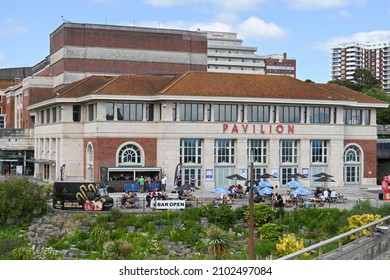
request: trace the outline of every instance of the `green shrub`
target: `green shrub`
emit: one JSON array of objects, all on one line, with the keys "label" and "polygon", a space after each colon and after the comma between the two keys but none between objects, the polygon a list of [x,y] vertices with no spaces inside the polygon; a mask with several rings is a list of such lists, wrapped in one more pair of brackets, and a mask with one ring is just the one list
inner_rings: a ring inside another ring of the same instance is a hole
[{"label": "green shrub", "polygon": [[[276,212],[275,211],[272,207],[263,203],[255,203],[253,209],[253,214],[254,218],[253,222],[255,227],[259,227],[266,223],[267,223],[275,219]],[[250,209],[249,207],[245,210],[244,215],[246,220],[249,224],[250,213]]]},{"label": "green shrub", "polygon": [[276,253],[276,242],[268,239],[264,239],[257,242],[256,241],[254,248],[254,252],[255,256],[259,258],[259,259],[263,259]]},{"label": "green shrub", "polygon": [[283,228],[281,225],[273,223],[268,223],[261,226],[261,227],[257,229],[257,232],[260,238],[261,239],[265,239],[276,242],[277,241],[278,241],[281,236],[282,238],[283,232]]},{"label": "green shrub", "polygon": [[20,247],[18,248],[14,248],[16,249],[12,250],[12,259],[15,260],[33,260],[34,258],[33,253],[31,249],[26,247]]},{"label": "green shrub", "polygon": [[103,244],[110,240],[110,233],[108,230],[98,227],[94,227],[89,234],[89,241],[90,241],[92,246],[95,246],[96,249],[98,249],[102,248]]},{"label": "green shrub", "polygon": [[42,216],[47,213],[48,205],[47,205],[49,197],[45,191],[45,186],[30,181],[25,177],[11,177],[4,181],[0,182],[0,224],[9,225],[18,225],[30,223],[34,218]]}]

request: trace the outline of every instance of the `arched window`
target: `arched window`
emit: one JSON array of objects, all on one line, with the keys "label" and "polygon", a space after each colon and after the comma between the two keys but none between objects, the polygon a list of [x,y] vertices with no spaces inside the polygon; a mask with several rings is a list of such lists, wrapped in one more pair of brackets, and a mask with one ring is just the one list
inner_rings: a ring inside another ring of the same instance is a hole
[{"label": "arched window", "polygon": [[360,149],[356,146],[352,145],[347,148],[344,153],[344,162],[346,163],[350,162],[349,163],[353,162],[356,163],[360,163]]},{"label": "arched window", "polygon": [[139,147],[133,144],[127,144],[120,148],[118,155],[118,165],[140,165],[142,162],[142,158],[141,151]]},{"label": "arched window", "polygon": [[91,181],[94,180],[93,174],[94,172],[94,152],[93,147],[91,143],[88,143],[87,147],[86,156],[86,165],[87,163],[86,170],[87,170],[86,174],[87,176],[87,180]]},{"label": "arched window", "polygon": [[361,163],[362,159],[361,158],[362,155],[361,150],[358,146],[355,145],[351,145],[347,147],[346,148],[344,152],[344,182],[347,184],[359,184],[361,181]]}]

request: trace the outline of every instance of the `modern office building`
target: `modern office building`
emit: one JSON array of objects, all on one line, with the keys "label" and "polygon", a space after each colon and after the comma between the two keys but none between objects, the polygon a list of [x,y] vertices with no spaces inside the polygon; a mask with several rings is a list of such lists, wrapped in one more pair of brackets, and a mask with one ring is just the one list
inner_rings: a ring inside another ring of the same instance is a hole
[{"label": "modern office building", "polygon": [[173,187],[173,181],[177,171],[181,174],[183,183],[187,183],[193,174],[200,188],[210,189],[235,183],[225,177],[237,173],[247,178],[250,166],[254,165],[255,179],[266,172],[274,175],[273,184],[285,184],[293,173],[299,172],[309,177],[301,182],[306,186],[322,185],[312,176],[318,173],[325,172],[332,174],[335,181],[328,186],[376,184],[376,153],[377,141],[376,108],[386,108],[388,104],[338,85],[306,83],[288,76],[278,76],[199,72],[190,71],[183,74],[147,76],[90,76],[54,92],[49,97],[31,104],[28,109],[35,120],[34,142],[35,158],[35,177],[44,181],[60,180],[60,166],[66,166],[63,180],[100,180],[123,186],[123,179],[130,181],[140,176],[158,177],[162,174],[168,174],[168,189]]},{"label": "modern office building", "polygon": [[353,42],[343,43],[331,48],[331,80],[353,80],[353,75],[357,68],[362,68],[370,71],[372,75],[380,81],[382,89],[388,93],[390,93],[390,41],[385,42],[368,42],[370,43]]},{"label": "modern office building", "polygon": [[285,75],[293,77],[296,77],[296,60],[291,58],[287,58],[287,54],[261,55],[256,54],[258,48],[256,47],[243,46],[243,40],[238,38],[236,33],[228,32],[215,32],[207,31],[208,44],[207,57],[207,72],[214,72],[232,73],[249,74],[274,75]]}]

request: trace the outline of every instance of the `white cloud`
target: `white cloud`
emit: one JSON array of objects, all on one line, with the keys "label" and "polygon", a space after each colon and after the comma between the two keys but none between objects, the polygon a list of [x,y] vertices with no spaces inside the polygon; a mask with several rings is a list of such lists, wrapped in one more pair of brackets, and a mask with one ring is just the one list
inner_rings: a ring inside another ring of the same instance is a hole
[{"label": "white cloud", "polygon": [[334,20],[342,18],[351,18],[351,14],[345,10],[340,10],[335,13],[330,14],[330,18]]},{"label": "white cloud", "polygon": [[285,0],[286,4],[292,8],[297,9],[321,9],[326,8],[339,7],[344,6],[348,4],[348,0]]},{"label": "white cloud", "polygon": [[236,11],[251,10],[270,0],[239,0],[241,1],[235,0],[144,0],[144,3],[149,5],[156,6],[162,6],[166,7],[186,5],[188,6],[193,5],[206,5],[210,8],[211,7],[216,11]]},{"label": "white cloud", "polygon": [[366,43],[373,42],[377,42],[390,41],[390,31],[383,31],[379,30],[377,31],[365,32],[361,32],[353,34],[349,36],[340,36],[332,38],[322,43],[316,43],[314,47],[319,50],[328,51],[333,47],[337,45],[342,43],[355,42]]},{"label": "white cloud", "polygon": [[218,0],[212,0],[214,1],[209,1],[214,3],[216,9],[221,9],[227,11],[237,11],[250,10],[254,9],[258,7],[262,4],[268,1],[269,0]]},{"label": "white cloud", "polygon": [[280,27],[274,23],[268,23],[256,17],[251,17],[239,24],[238,24],[236,30],[239,35],[245,38],[267,39],[268,38],[278,38],[286,36],[288,34],[287,30]]},{"label": "white cloud", "polygon": [[205,0],[144,0],[145,3],[149,5],[156,6],[165,6],[165,7],[181,5],[192,5],[198,3],[205,2]]},{"label": "white cloud", "polygon": [[0,23],[0,37],[4,37],[5,36],[22,34],[28,32],[29,28],[20,24],[15,20],[11,18],[7,18],[3,20],[2,19],[2,23]]}]

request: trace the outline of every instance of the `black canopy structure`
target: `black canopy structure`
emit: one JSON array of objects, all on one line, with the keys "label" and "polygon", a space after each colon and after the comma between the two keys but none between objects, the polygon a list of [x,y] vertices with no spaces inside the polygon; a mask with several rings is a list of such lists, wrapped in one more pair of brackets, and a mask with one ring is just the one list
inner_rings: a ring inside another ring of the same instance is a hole
[{"label": "black canopy structure", "polygon": [[268,173],[265,173],[261,175],[260,174],[259,178],[262,179],[274,178],[274,176],[273,175]]},{"label": "black canopy structure", "polygon": [[232,174],[234,175],[230,175],[226,177],[227,179],[236,180],[244,180],[248,179],[238,174]]},{"label": "black canopy structure", "polygon": [[300,178],[298,177],[304,178],[308,178],[304,175],[299,173],[295,173],[291,175],[288,177],[293,178]]},{"label": "black canopy structure", "polygon": [[319,173],[312,176],[314,177],[329,177],[327,178],[332,177],[333,177],[333,176],[324,172]]},{"label": "black canopy structure", "polygon": [[325,188],[325,184],[328,182],[335,182],[334,180],[329,177],[323,176],[322,177],[318,177],[320,178],[313,180],[316,182],[321,182],[323,183],[323,187]]}]

